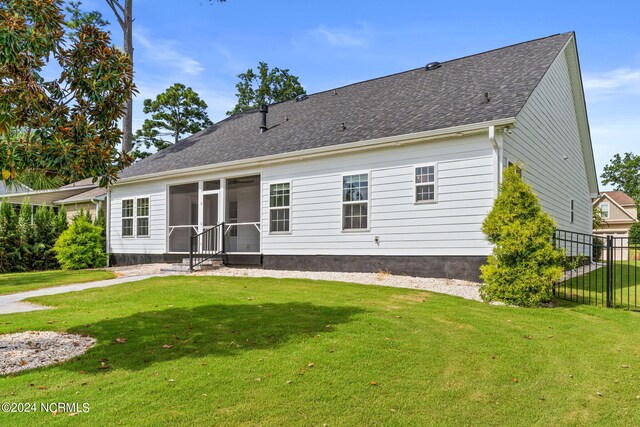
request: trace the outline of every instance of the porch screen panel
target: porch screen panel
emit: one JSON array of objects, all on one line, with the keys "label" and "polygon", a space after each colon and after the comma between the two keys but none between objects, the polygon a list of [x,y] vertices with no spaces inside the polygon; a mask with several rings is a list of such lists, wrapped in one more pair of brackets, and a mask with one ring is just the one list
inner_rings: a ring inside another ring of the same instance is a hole
[{"label": "porch screen panel", "polygon": [[197,234],[198,224],[198,183],[191,183],[182,185],[170,186],[169,191],[169,252],[189,252],[190,241],[190,237]]}]

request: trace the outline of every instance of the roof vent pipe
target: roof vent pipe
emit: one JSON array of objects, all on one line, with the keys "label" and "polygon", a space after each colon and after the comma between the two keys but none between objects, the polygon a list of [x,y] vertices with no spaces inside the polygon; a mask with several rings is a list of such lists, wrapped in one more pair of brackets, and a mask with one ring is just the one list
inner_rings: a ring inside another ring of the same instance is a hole
[{"label": "roof vent pipe", "polygon": [[265,104],[261,105],[261,106],[259,111],[261,115],[261,118],[260,133],[264,133],[268,130],[267,125],[267,121],[268,105]]}]

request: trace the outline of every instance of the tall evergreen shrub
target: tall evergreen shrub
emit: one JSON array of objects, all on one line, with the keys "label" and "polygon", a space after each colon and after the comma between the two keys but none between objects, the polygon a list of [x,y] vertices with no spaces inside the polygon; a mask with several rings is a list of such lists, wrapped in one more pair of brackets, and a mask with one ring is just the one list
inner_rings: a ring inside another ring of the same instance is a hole
[{"label": "tall evergreen shrub", "polygon": [[521,167],[515,165],[505,169],[498,196],[491,211],[483,223],[482,230],[493,245],[493,250],[487,264],[481,267],[481,276],[484,283],[481,289],[481,295],[485,301],[499,300],[509,304],[532,306],[551,300],[553,282],[559,280],[562,274],[563,253],[553,248],[552,239],[556,226],[554,220],[542,210],[537,197],[530,187],[522,181],[519,171]]},{"label": "tall evergreen shrub", "polygon": [[12,205],[3,199],[0,203],[0,272],[14,271],[13,268],[20,256],[19,241],[17,226],[17,217]]}]

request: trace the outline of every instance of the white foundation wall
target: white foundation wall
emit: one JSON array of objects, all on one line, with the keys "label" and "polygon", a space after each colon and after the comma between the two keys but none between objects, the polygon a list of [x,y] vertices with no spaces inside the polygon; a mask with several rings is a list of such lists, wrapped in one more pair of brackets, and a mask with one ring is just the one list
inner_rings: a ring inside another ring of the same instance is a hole
[{"label": "white foundation wall", "polygon": [[[262,173],[262,253],[269,255],[489,255],[491,249],[481,231],[481,223],[491,208],[495,191],[495,157],[487,134],[468,136],[335,156],[264,167]],[[356,173],[369,173],[370,229],[366,231],[342,231],[342,176]],[[269,185],[278,182],[291,182],[291,232],[287,234],[269,234]],[[415,166],[437,164],[437,203],[415,203]],[[374,240],[377,235],[379,244]]]}]

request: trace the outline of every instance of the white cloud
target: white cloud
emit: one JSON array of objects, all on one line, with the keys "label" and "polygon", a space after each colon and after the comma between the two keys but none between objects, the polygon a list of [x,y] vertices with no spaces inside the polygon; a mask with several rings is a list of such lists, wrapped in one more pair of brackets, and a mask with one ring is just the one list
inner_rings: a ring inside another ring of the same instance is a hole
[{"label": "white cloud", "polygon": [[179,44],[176,40],[151,39],[145,36],[142,31],[134,31],[133,35],[138,48],[138,52],[134,52],[134,61],[137,61],[136,56],[141,54],[143,59],[164,67],[173,68],[184,74],[193,76],[201,74],[205,69],[200,62],[183,54],[179,50]]},{"label": "white cloud", "polygon": [[333,28],[321,25],[310,31],[312,34],[322,39],[329,44],[336,47],[349,48],[363,48],[368,46],[371,38],[371,30],[367,25],[362,24],[357,28],[353,29],[339,28]]},{"label": "white cloud", "polygon": [[620,68],[611,71],[595,74],[587,74],[584,79],[584,86],[586,92],[595,94],[600,93],[605,93],[630,92],[640,93],[640,69],[624,68]]}]

